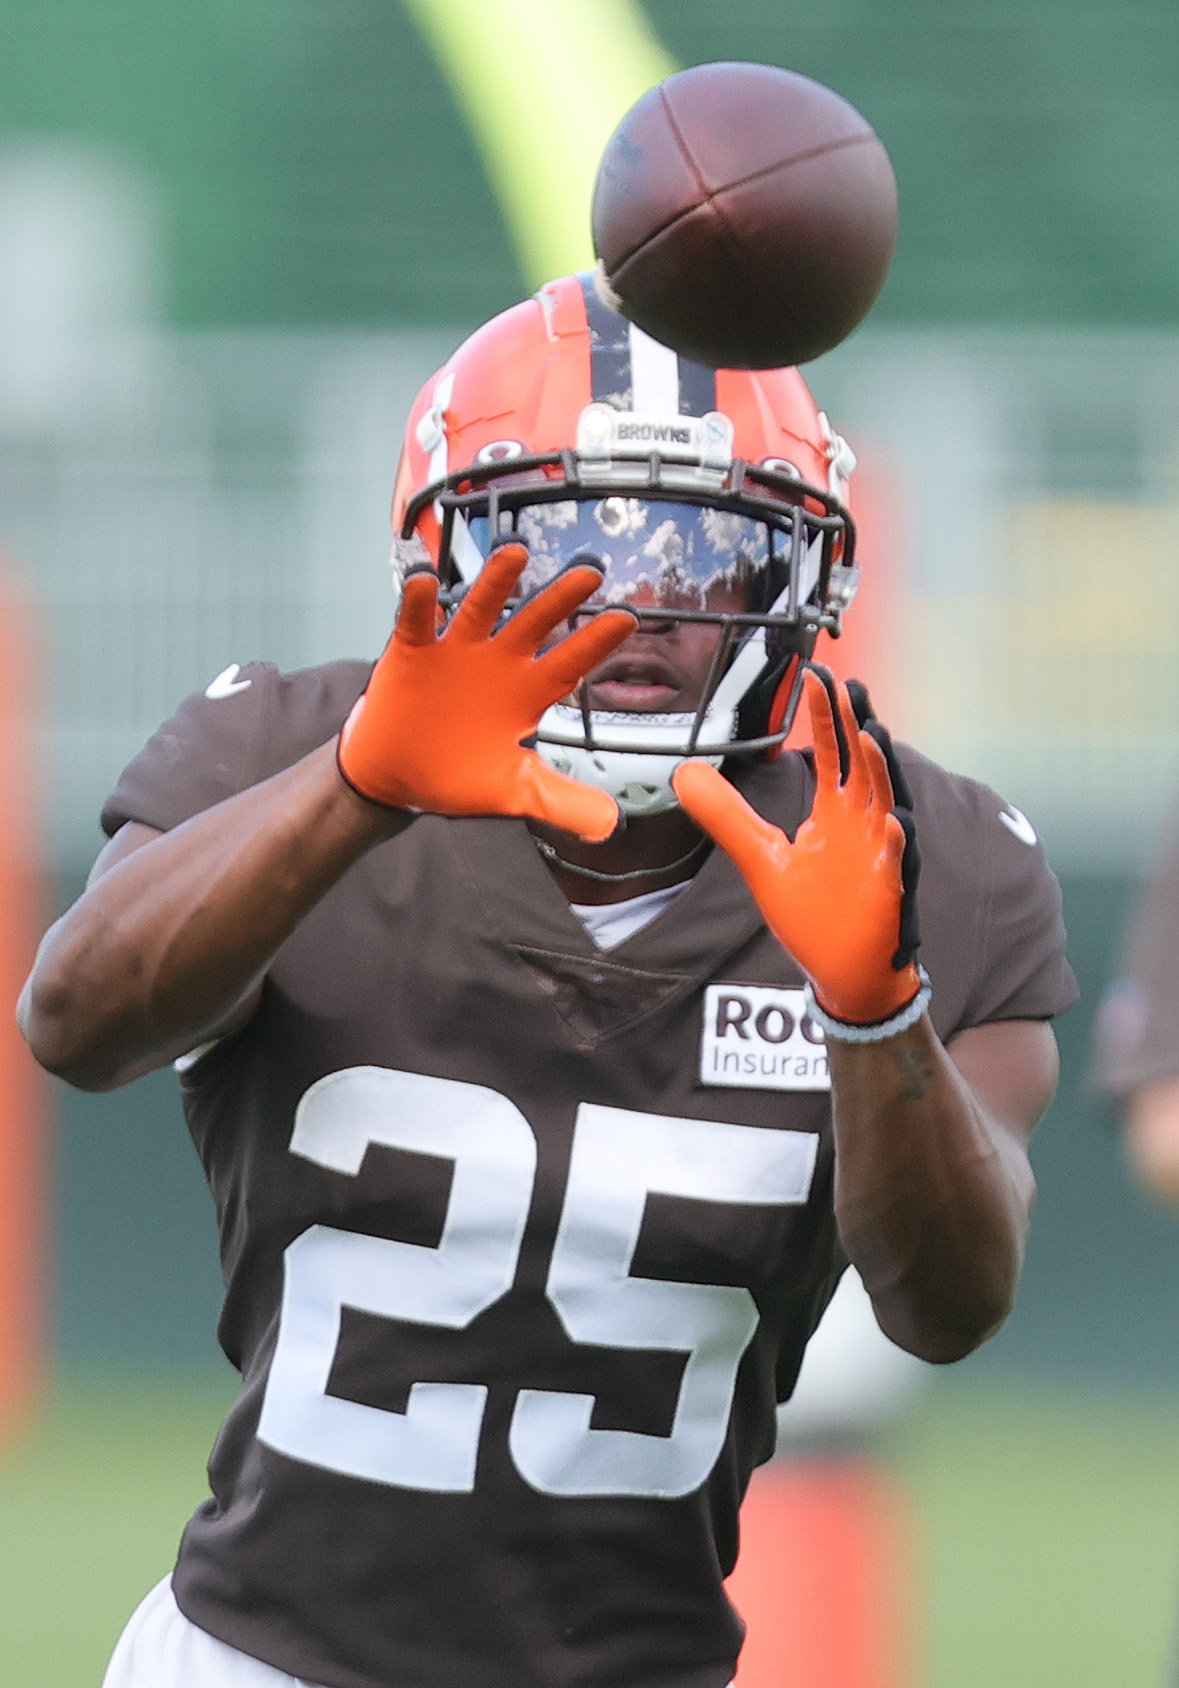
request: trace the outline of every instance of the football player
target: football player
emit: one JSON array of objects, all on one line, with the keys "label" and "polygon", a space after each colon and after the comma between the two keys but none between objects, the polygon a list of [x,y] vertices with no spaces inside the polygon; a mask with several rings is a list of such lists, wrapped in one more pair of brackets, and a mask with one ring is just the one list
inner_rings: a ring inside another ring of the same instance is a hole
[{"label": "football player", "polygon": [[[807,664],[820,633],[836,633],[858,578],[844,486],[853,461],[795,372],[712,371],[682,361],[605,309],[589,278],[567,277],[482,328],[427,386],[410,415],[393,508],[400,611],[382,658],[282,675],[262,662],[232,667],[183,705],[124,772],[103,813],[110,840],[81,899],[47,935],[22,1000],[22,1026],[41,1062],[75,1084],[103,1090],[173,1061],[217,1210],[227,1288],[219,1337],[243,1384],[210,1461],[211,1496],[187,1526],[175,1569],[134,1614],[109,1668],[108,1688],[310,1683],[332,1688],[723,1688],[733,1675],[742,1628],[724,1593],[747,1479],[774,1449],[775,1403],[789,1397],[806,1343],[849,1260],[858,1267],[885,1333],[927,1361],[955,1361],[998,1328],[1015,1293],[1033,1185],[1025,1145],[1056,1081],[1052,1017],[1072,1002],[1056,885],[1037,846],[990,791],[889,743],[864,700]],[[805,694],[814,755],[782,751]]]},{"label": "football player", "polygon": [[1175,943],[1179,914],[1179,842],[1172,817],[1166,845],[1141,888],[1124,941],[1120,967],[1105,994],[1095,1020],[1095,1079],[1118,1107],[1124,1145],[1131,1166],[1146,1188],[1173,1206],[1179,1206],[1179,944]]}]

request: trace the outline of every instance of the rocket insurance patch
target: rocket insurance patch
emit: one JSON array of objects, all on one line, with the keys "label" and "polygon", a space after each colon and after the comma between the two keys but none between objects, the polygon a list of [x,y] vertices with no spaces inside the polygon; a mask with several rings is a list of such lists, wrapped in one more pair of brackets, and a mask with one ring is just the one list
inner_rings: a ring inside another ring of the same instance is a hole
[{"label": "rocket insurance patch", "polygon": [[720,983],[705,988],[699,1081],[704,1085],[792,1091],[828,1091],[831,1083],[822,1029],[808,1016],[803,989]]}]

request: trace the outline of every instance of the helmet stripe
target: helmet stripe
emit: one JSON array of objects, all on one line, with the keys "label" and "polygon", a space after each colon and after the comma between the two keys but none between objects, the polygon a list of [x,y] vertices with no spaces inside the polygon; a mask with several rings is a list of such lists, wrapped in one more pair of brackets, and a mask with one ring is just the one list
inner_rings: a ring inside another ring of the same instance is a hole
[{"label": "helmet stripe", "polygon": [[594,271],[579,274],[591,345],[592,400],[610,405],[616,409],[703,417],[717,408],[716,371],[680,356],[656,343],[603,303],[596,288]]},{"label": "helmet stripe", "polygon": [[629,322],[602,302],[595,287],[593,272],[584,272],[579,276],[585,304],[591,351],[592,401],[607,404],[618,410],[633,410]]},{"label": "helmet stripe", "polygon": [[692,416],[704,416],[718,409],[716,371],[681,356],[678,360],[679,370],[679,414]]},{"label": "helmet stripe", "polygon": [[653,339],[631,322],[629,326],[629,342],[632,376],[632,410],[659,415],[677,414],[679,405],[679,359],[674,351]]}]

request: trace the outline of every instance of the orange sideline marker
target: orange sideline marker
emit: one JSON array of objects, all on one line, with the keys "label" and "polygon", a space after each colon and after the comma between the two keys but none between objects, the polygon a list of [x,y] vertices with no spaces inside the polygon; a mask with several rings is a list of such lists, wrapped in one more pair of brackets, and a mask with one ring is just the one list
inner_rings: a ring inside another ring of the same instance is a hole
[{"label": "orange sideline marker", "polygon": [[912,1688],[914,1681],[912,1533],[903,1497],[893,1480],[867,1459],[782,1461],[760,1469],[755,1475],[741,1513],[741,1552],[727,1591],[748,1627],[736,1677],[736,1688]]}]

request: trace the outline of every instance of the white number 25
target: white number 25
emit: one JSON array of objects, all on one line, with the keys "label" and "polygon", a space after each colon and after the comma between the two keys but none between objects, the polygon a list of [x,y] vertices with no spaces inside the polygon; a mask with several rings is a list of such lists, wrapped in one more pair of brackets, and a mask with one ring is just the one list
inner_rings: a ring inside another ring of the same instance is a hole
[{"label": "white number 25", "polygon": [[[452,1159],[454,1170],[441,1241],[432,1248],[314,1224],[287,1247],[280,1328],[259,1422],[259,1439],[287,1456],[360,1478],[415,1489],[456,1492],[472,1490],[488,1387],[475,1383],[413,1383],[404,1414],[327,1395],[344,1306],[386,1318],[461,1330],[508,1291],[513,1280],[533,1189],[537,1148],[531,1127],[513,1103],[490,1088],[365,1065],[330,1074],[308,1089],[297,1110],[290,1150],[314,1163],[355,1177],[370,1143]],[[629,1274],[649,1193],[728,1203],[793,1206],[807,1200],[818,1142],[814,1135],[580,1105],[565,1196],[546,1291],[571,1341],[595,1346],[688,1354],[670,1436],[590,1428],[593,1395],[521,1388],[509,1432],[511,1455],[525,1481],[542,1493],[564,1496],[617,1495],[676,1497],[705,1481],[723,1445],[738,1367],[758,1322],[754,1299],[746,1288],[642,1279]]]}]

